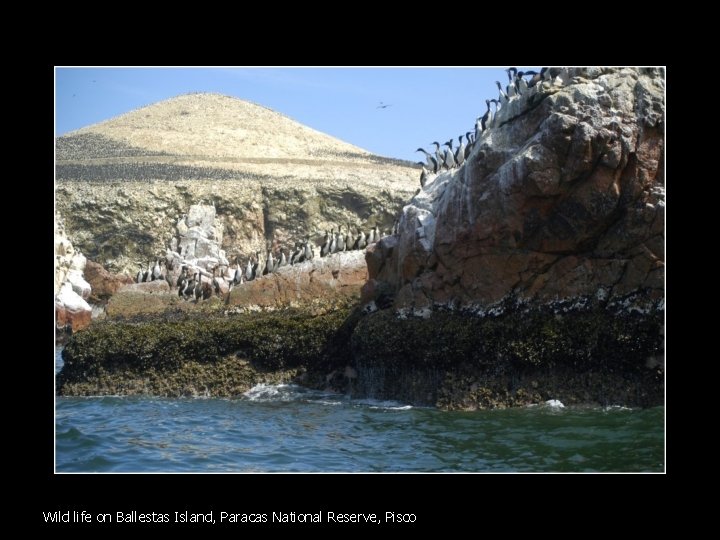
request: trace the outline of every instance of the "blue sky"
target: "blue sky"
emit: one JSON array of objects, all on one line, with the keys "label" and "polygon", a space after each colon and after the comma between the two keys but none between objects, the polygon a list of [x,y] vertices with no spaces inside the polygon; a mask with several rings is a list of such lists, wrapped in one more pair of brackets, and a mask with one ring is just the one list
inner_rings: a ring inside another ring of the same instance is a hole
[{"label": "blue sky", "polygon": [[[429,148],[434,139],[442,143],[453,137],[456,145],[458,135],[474,129],[475,118],[485,112],[484,100],[498,97],[494,80],[508,83],[504,66],[491,68],[56,68],[56,136],[108,119],[131,110],[187,92],[216,92],[255,102],[282,113],[308,126],[383,156],[419,161],[422,155],[414,152],[419,146]],[[390,106],[378,109],[381,102]]]}]

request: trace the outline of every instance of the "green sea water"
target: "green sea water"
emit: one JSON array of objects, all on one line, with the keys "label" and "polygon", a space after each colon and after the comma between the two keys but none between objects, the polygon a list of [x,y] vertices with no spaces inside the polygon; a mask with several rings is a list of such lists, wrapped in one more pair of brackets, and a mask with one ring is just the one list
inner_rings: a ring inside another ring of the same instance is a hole
[{"label": "green sea water", "polygon": [[335,471],[396,472],[409,471],[466,472],[534,472],[639,471],[662,472],[664,468],[664,407],[647,409],[558,407],[545,404],[521,409],[463,412],[445,412],[430,408],[415,408],[398,402],[350,399],[341,395],[318,392],[291,385],[259,386],[237,399],[173,399],[130,397],[56,398],[56,472],[83,471],[112,472],[186,472]]}]

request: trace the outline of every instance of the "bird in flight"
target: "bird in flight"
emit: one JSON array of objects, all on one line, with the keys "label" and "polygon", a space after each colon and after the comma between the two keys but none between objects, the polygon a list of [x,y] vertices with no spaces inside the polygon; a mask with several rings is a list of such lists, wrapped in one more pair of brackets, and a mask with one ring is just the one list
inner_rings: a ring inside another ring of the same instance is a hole
[{"label": "bird in flight", "polygon": [[381,101],[377,107],[376,108],[380,109],[380,108],[384,109],[390,106],[392,106],[392,104],[385,104]]}]

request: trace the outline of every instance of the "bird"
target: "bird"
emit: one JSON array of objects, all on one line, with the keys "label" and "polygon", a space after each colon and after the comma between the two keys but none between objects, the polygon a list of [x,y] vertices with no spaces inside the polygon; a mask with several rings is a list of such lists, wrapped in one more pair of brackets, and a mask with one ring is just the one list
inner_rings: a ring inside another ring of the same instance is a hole
[{"label": "bird", "polygon": [[464,157],[466,159],[468,158],[473,148],[474,141],[470,138],[472,134],[471,132],[467,132],[466,135],[466,139],[468,143],[465,148],[465,152]]},{"label": "bird", "polygon": [[267,275],[273,272],[275,263],[273,255],[271,250],[268,250],[267,253],[265,264],[265,266],[262,272],[262,276]]},{"label": "bird", "polygon": [[512,97],[516,95],[516,89],[515,80],[517,76],[517,68],[512,67],[505,70],[508,76],[509,83],[506,87],[506,92],[508,97]]},{"label": "bird", "polygon": [[[337,250],[337,236],[335,232],[334,233],[334,228],[331,229],[330,238],[329,255],[334,254]],[[307,257],[307,252],[306,254],[306,259]]]},{"label": "bird", "polygon": [[423,152],[426,156],[427,162],[429,166],[432,166],[433,164],[432,159],[433,161],[431,154],[422,148],[419,148],[415,151],[418,152]]},{"label": "bird", "polygon": [[384,109],[388,107],[392,106],[392,104],[385,104],[381,101],[380,101],[378,106],[375,108],[380,109]]},{"label": "bird", "polygon": [[304,259],[310,261],[314,259],[314,252],[311,245],[310,244],[310,240],[309,236],[307,236],[305,241],[304,252],[303,251],[304,257]]},{"label": "bird", "polygon": [[420,180],[421,187],[424,187],[426,183],[427,179],[428,171],[425,166],[425,162],[417,162],[417,164],[421,165],[422,169]]},{"label": "bird", "polygon": [[466,146],[462,141],[463,135],[459,135],[458,139],[460,145],[456,151],[454,155],[455,161],[458,166],[462,165],[465,157]]},{"label": "bird", "polygon": [[438,168],[443,167],[447,168],[447,165],[446,165],[444,152],[440,150],[440,143],[436,141],[435,140],[432,144],[436,145],[436,151],[435,151],[437,162],[438,160]]},{"label": "bird", "polygon": [[345,237],[342,232],[342,226],[340,226],[339,229],[339,233],[337,234],[337,238],[336,242],[337,246],[337,252],[341,252],[346,250]]},{"label": "bird", "polygon": [[524,72],[524,76],[530,76],[532,77],[528,83],[527,83],[529,88],[533,87],[542,81],[544,73],[548,68],[542,68],[540,73],[533,71],[528,71]]},{"label": "bird", "polygon": [[500,82],[499,81],[495,81],[499,91],[501,100],[504,100],[505,104],[509,101],[509,97],[508,96],[503,90]]},{"label": "bird", "polygon": [[454,168],[456,165],[452,148],[452,139],[449,141],[443,144],[449,148],[445,150],[445,162],[448,169]]},{"label": "bird", "polygon": [[517,73],[517,77],[515,82],[517,91],[519,95],[523,95],[528,91],[529,87],[527,82],[524,78],[525,73],[521,71]]},{"label": "bird", "polygon": [[560,82],[563,86],[564,82],[562,75],[567,71],[562,68],[552,67],[554,68],[548,68],[545,73],[545,77],[552,86],[556,81],[559,76],[560,78]]},{"label": "bird", "polygon": [[323,243],[321,249],[321,258],[326,256],[330,253],[331,241],[331,237],[330,233],[326,230]]},{"label": "bird", "polygon": [[[486,99],[485,102],[486,102],[487,110],[480,120],[481,128],[483,132],[488,128],[488,124],[492,123],[492,114],[490,108],[490,100]],[[476,138],[477,140],[478,134],[476,130]]]},{"label": "bird", "polygon": [[243,274],[239,260],[238,256],[236,256],[235,261],[236,268],[235,271],[233,278],[233,284],[237,284],[242,283],[243,275]]}]

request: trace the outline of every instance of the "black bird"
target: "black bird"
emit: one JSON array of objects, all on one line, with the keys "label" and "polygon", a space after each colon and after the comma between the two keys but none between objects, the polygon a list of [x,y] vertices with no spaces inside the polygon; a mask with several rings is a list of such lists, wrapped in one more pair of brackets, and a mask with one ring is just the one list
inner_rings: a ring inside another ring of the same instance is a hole
[{"label": "black bird", "polygon": [[506,93],[508,98],[517,95],[516,88],[517,70],[514,66],[505,70],[507,72],[509,83],[506,87]]},{"label": "black bird", "polygon": [[528,83],[528,87],[531,88],[537,84],[542,81],[544,72],[548,69],[546,68],[542,68],[540,73],[533,71],[528,71],[523,74],[527,76],[533,76]]},{"label": "black bird", "polygon": [[485,114],[482,116],[481,121],[481,125],[482,131],[484,131],[488,128],[486,127],[487,123],[491,122],[490,100],[486,100],[487,110]]},{"label": "black bird", "polygon": [[423,152],[426,156],[426,160],[427,158],[428,165],[432,166],[432,162],[435,161],[432,157],[430,153],[426,151],[422,148],[419,148],[415,151],[418,152]]},{"label": "black bird", "polygon": [[379,105],[375,108],[381,109],[380,108],[384,109],[390,106],[392,106],[392,104],[385,104],[381,101]]},{"label": "black bird", "polygon": [[417,162],[422,168],[421,176],[420,177],[420,181],[421,187],[425,187],[424,186],[427,180],[427,176],[428,172],[425,166],[425,162]]},{"label": "black bird", "polygon": [[465,148],[464,153],[464,159],[467,159],[471,152],[473,148],[474,140],[471,140],[471,137],[472,133],[467,131],[466,135],[466,139],[468,143]]},{"label": "black bird", "polygon": [[509,96],[503,91],[500,81],[495,81],[499,91],[501,100],[503,100],[506,104],[509,100]]}]

